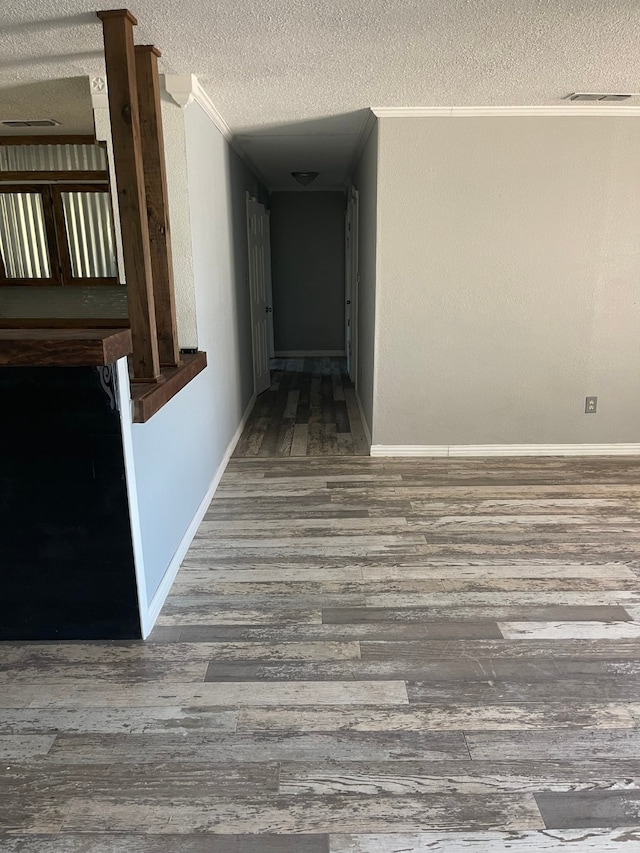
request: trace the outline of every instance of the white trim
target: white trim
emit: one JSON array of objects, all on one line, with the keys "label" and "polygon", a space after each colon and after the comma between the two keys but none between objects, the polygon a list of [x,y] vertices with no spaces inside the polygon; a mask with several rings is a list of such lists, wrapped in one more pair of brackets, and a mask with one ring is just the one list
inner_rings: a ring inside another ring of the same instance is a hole
[{"label": "white trim", "polygon": [[105,75],[96,75],[94,76],[90,76],[90,90],[92,106],[93,110],[100,109],[109,109],[107,83]]},{"label": "white trim", "polygon": [[372,438],[370,428],[364,413],[363,407],[357,389],[355,391],[355,397],[364,431],[370,450],[370,455],[374,455],[371,451],[373,450],[372,445]]},{"label": "white trim", "polygon": [[165,74],[161,76],[164,87],[167,92],[180,107],[185,108],[194,101],[200,106],[225,139],[244,161],[250,169],[263,185],[267,186],[266,181],[259,170],[244,150],[236,136],[209,96],[200,83],[195,74]]},{"label": "white trim", "polygon": [[485,445],[372,445],[371,456],[457,457],[492,457],[525,456],[623,456],[640,455],[640,443],[612,443],[610,444],[521,444]]},{"label": "white trim", "polygon": [[209,506],[235,447],[238,442],[256,401],[256,397],[253,393],[234,435],[229,443],[207,491],[200,504],[192,520],[184,534],[164,574],[159,586],[145,612],[141,610],[141,617],[143,640],[148,637],[155,623],[169,593],[184,558],[203,518]]},{"label": "white trim", "polygon": [[378,445],[371,445],[370,452],[370,456],[374,457],[393,456],[415,456],[444,457],[448,456],[448,447],[445,445]]},{"label": "white trim", "polygon": [[195,94],[195,90],[198,84],[196,75],[192,74],[161,74],[160,78],[165,90],[178,105],[183,109],[193,102]]},{"label": "white trim", "polygon": [[285,350],[275,351],[274,357],[279,358],[292,358],[315,357],[345,357],[346,354],[344,349],[340,350],[336,349],[334,350]]},{"label": "white trim", "polygon": [[142,635],[145,636],[144,629],[144,617],[147,599],[147,593],[142,540],[138,502],[134,455],[132,437],[132,410],[133,404],[131,400],[128,361],[124,356],[116,362],[116,371],[118,387],[118,402],[120,413],[126,486],[129,511],[139,613]]},{"label": "white trim", "polygon": [[566,103],[561,105],[509,106],[476,106],[410,107],[372,107],[370,112],[378,118],[401,117],[470,117],[493,116],[626,116],[640,116],[640,106],[630,106],[606,104],[584,104]]}]

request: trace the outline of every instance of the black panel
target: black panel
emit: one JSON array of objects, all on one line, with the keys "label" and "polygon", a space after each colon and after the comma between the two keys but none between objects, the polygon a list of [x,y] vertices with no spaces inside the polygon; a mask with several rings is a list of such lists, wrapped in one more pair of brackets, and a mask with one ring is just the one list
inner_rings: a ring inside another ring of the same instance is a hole
[{"label": "black panel", "polygon": [[141,637],[119,413],[114,406],[114,390],[101,377],[101,368],[22,368],[0,368],[0,639],[120,639]]}]

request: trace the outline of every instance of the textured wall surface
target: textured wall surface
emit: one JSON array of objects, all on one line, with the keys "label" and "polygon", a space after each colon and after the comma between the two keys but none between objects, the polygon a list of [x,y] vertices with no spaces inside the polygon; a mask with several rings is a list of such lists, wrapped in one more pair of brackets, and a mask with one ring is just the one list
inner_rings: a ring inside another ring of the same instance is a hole
[{"label": "textured wall surface", "polygon": [[198,343],[190,217],[184,111],[163,91],[161,102],[166,168],[169,213],[178,335],[179,346],[183,348],[197,348]]},{"label": "textured wall surface", "polygon": [[257,182],[200,107],[192,103],[185,112],[188,183],[199,348],[207,352],[208,367],[145,424],[132,425],[134,463],[148,598],[152,597],[211,482],[253,392],[253,378],[247,274],[247,249],[245,192],[258,193]]},{"label": "textured wall surface", "polygon": [[313,350],[344,350],[345,342],[344,297],[344,222],[345,198],[342,192],[275,192],[270,197],[275,350],[280,351]]},{"label": "textured wall surface", "polygon": [[360,276],[357,313],[358,324],[357,333],[358,369],[357,390],[370,433],[376,428],[373,419],[374,393],[376,295],[378,194],[377,188],[378,174],[378,128],[376,123],[360,158],[353,180],[359,194],[359,272]]},{"label": "textured wall surface", "polygon": [[[640,160],[640,121],[635,118],[459,118],[381,119],[380,124],[376,372],[375,441],[380,444],[601,443],[638,441],[640,418]],[[598,395],[598,414],[584,415],[585,395]]]}]

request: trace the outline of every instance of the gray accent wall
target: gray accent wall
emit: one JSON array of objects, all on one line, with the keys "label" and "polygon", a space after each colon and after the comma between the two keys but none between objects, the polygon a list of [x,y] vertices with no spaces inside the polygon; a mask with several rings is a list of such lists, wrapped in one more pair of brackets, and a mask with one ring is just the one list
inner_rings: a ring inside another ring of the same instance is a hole
[{"label": "gray accent wall", "polygon": [[272,264],[275,351],[344,350],[345,342],[344,313],[344,224],[345,198],[342,192],[275,192],[270,195]]},{"label": "gray accent wall", "polygon": [[358,259],[360,279],[358,291],[357,322],[357,368],[358,372],[356,384],[357,391],[370,434],[373,426],[375,343],[378,200],[377,182],[378,178],[378,128],[376,122],[358,162],[353,180],[355,186],[359,194],[359,227],[358,232],[359,246]]},{"label": "gray accent wall", "polygon": [[[376,389],[373,415],[374,443],[389,445],[575,444],[640,442],[640,120],[636,117],[560,117],[525,117],[384,118],[379,121],[378,254],[376,294]],[[584,415],[585,396],[598,395],[598,414]]]}]

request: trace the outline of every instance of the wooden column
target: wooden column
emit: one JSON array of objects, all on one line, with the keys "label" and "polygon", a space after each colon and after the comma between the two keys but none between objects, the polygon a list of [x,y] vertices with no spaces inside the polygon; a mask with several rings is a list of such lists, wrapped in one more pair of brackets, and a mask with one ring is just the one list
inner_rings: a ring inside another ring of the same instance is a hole
[{"label": "wooden column", "polygon": [[127,287],[129,316],[133,341],[133,358],[134,381],[155,381],[160,373],[148,225],[147,218],[136,77],[135,57],[132,28],[138,22],[127,9],[97,12],[103,24],[103,29],[110,115]]},{"label": "wooden column", "polygon": [[162,54],[154,45],[135,46],[135,57],[142,150],[151,258],[159,355],[161,366],[176,367],[179,363],[179,351],[177,334],[167,186],[157,58]]}]

